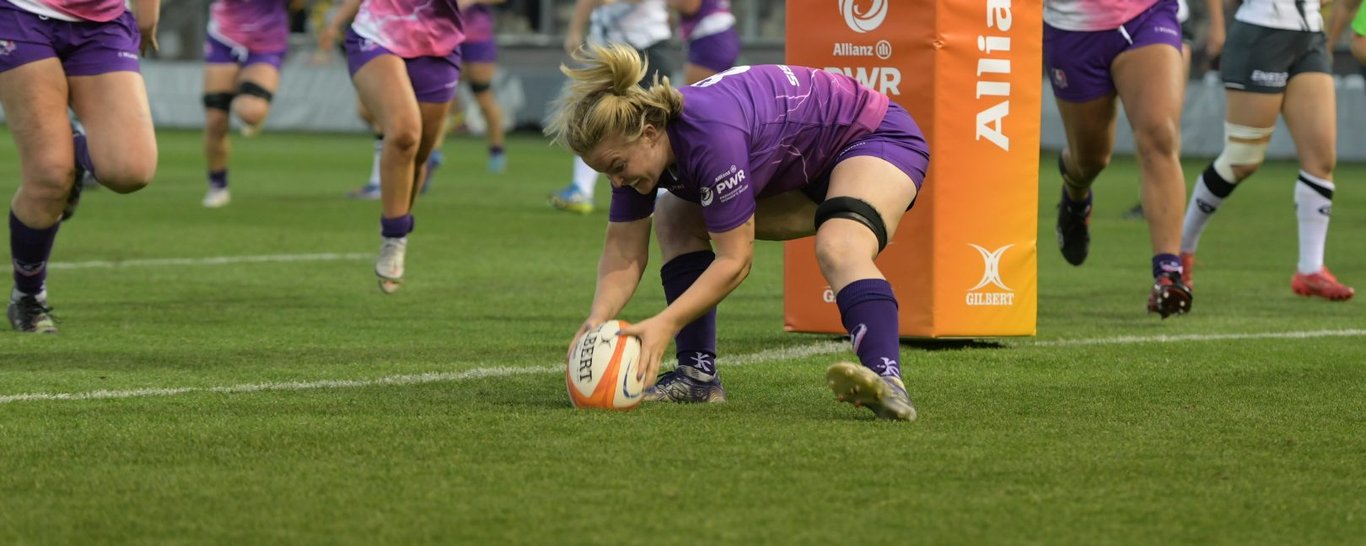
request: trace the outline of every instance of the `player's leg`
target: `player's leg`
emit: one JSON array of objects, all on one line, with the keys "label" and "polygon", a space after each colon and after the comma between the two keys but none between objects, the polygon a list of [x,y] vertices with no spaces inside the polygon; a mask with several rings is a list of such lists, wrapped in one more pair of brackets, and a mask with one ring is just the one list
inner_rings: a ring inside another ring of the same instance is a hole
[{"label": "player's leg", "polygon": [[66,121],[68,86],[61,64],[54,56],[14,67],[0,66],[0,105],[4,110],[20,161],[20,185],[12,201],[8,218],[13,285],[7,315],[12,327],[22,332],[57,333],[46,298],[46,266],[59,228],[63,210],[76,178],[72,130]]},{"label": "player's leg", "polygon": [[422,112],[423,120],[424,141],[427,137],[427,131],[435,130],[434,140],[430,144],[426,152],[421,154],[419,162],[421,172],[418,182],[418,194],[425,194],[430,188],[436,173],[444,163],[444,154],[443,149],[446,138],[451,132],[449,126],[453,121],[451,113],[454,109],[459,108],[459,98],[454,96],[448,101],[441,104],[443,115],[442,119],[428,120],[428,111],[435,111],[429,103],[418,102]]},{"label": "player's leg", "polygon": [[487,138],[489,155],[488,168],[490,172],[501,173],[506,170],[505,134],[502,108],[497,102],[492,87],[497,65],[491,61],[473,61],[467,57],[464,66],[464,74],[486,123]]},{"label": "player's leg", "polygon": [[415,203],[419,194],[424,193],[434,170],[439,166],[439,162],[431,160],[440,154],[440,147],[444,141],[445,125],[449,113],[450,101],[444,102],[418,102],[422,124],[422,135],[414,164],[422,166],[415,173],[414,191],[409,200]]},{"label": "player's leg", "polygon": [[829,191],[817,211],[816,256],[821,271],[834,293],[843,324],[848,331],[860,364],[840,362],[827,369],[827,381],[839,400],[868,407],[882,419],[915,420],[916,414],[901,380],[898,303],[890,285],[873,261],[895,232],[899,221],[917,193],[917,186],[910,176],[886,160],[862,155],[841,161],[832,172]]},{"label": "player's leg", "polygon": [[236,95],[232,103],[232,112],[243,124],[243,136],[252,136],[258,133],[270,113],[271,102],[280,82],[280,72],[278,63],[283,54],[264,55],[256,62],[249,62],[240,72],[236,80]]},{"label": "player's leg", "polygon": [[90,163],[89,171],[100,184],[118,193],[130,193],[146,187],[153,179],[157,167],[158,151],[144,80],[139,72],[118,71],[89,76],[69,76],[71,106],[86,129]]},{"label": "player's leg", "polygon": [[1296,274],[1292,278],[1292,291],[1303,296],[1317,296],[1334,301],[1344,301],[1353,297],[1354,289],[1339,282],[1324,264],[1324,255],[1335,187],[1333,176],[1336,160],[1336,100],[1332,77],[1326,72],[1302,72],[1291,77],[1287,86],[1282,112],[1299,156],[1301,169],[1293,191],[1298,223],[1299,257]]},{"label": "player's leg", "polygon": [[929,150],[918,128],[904,109],[891,108],[879,129],[848,155],[840,158],[830,176],[828,188],[815,212],[815,249],[818,265],[832,291],[860,364],[838,363],[827,370],[827,380],[839,399],[871,408],[880,418],[914,420],[916,415],[901,378],[898,304],[889,282],[873,262],[897,231],[901,218],[914,202],[928,168]]},{"label": "player's leg", "polygon": [[583,214],[589,214],[594,210],[593,197],[596,184],[600,174],[579,157],[575,155],[573,161],[572,177],[570,185],[548,196],[548,201],[551,206],[561,210]]},{"label": "player's leg", "polygon": [[[1187,29],[1187,25],[1182,23],[1181,61],[1183,69],[1182,80],[1183,84],[1188,86],[1190,79],[1190,71],[1192,54],[1191,37],[1188,33]],[[1123,218],[1128,219],[1143,219],[1142,197],[1140,190],[1139,202],[1137,203],[1124,213]]]},{"label": "player's leg", "polygon": [[356,111],[358,116],[371,130],[374,137],[373,142],[372,167],[369,176],[365,185],[349,192],[347,196],[354,199],[377,200],[381,197],[379,188],[381,159],[382,157],[384,136],[381,129],[375,122],[374,118],[365,107],[362,101],[358,99],[356,105]]},{"label": "player's leg", "polygon": [[1202,236],[1213,216],[1241,182],[1251,176],[1262,163],[1284,100],[1285,82],[1283,78],[1267,77],[1261,74],[1285,73],[1300,49],[1289,40],[1299,33],[1275,30],[1236,22],[1229,28],[1228,43],[1222,56],[1220,71],[1226,90],[1225,139],[1221,152],[1196,178],[1184,216],[1180,248],[1185,282],[1192,285],[1196,253]]},{"label": "player's leg", "polygon": [[1114,56],[1127,44],[1122,38],[1104,33],[1081,33],[1067,31],[1044,25],[1044,48],[1046,67],[1068,143],[1059,156],[1058,168],[1062,186],[1055,229],[1061,253],[1071,265],[1081,265],[1088,256],[1090,239],[1089,224],[1093,201],[1092,184],[1111,159],[1117,115],[1115,92],[1108,70]]},{"label": "player's leg", "polygon": [[1133,37],[1133,46],[1117,56],[1111,67],[1116,88],[1133,130],[1139,165],[1144,214],[1149,226],[1154,284],[1148,299],[1148,310],[1165,317],[1189,312],[1193,297],[1181,277],[1182,266],[1179,255],[1182,208],[1185,196],[1185,183],[1180,158],[1180,120],[1184,97],[1186,68],[1182,66],[1179,36],[1158,32],[1161,28],[1178,29],[1173,9],[1166,12],[1149,12],[1141,21]]},{"label": "player's leg", "polygon": [[[655,229],[663,264],[659,272],[667,303],[672,303],[692,285],[714,261],[715,257],[699,204],[689,202],[666,192],[657,196],[655,212]],[[653,387],[646,390],[644,400],[689,403],[725,402],[727,397],[716,367],[717,340],[716,309],[712,308],[708,312],[682,328],[675,337],[678,366],[660,376]]]},{"label": "player's leg", "polygon": [[207,171],[208,190],[202,201],[203,206],[213,208],[224,206],[230,202],[228,171],[230,150],[229,130],[230,126],[230,112],[233,102],[235,84],[240,67],[233,62],[205,64],[203,104],[205,108],[205,122],[203,142]]},{"label": "player's leg", "polygon": [[407,237],[414,225],[411,208],[417,170],[415,160],[421,141],[422,129],[421,114],[408,74],[404,59],[391,54],[381,54],[368,61],[354,73],[353,80],[361,101],[372,115],[384,136],[380,167],[381,233],[383,240],[376,270],[382,292],[392,293],[398,290],[403,279]]}]

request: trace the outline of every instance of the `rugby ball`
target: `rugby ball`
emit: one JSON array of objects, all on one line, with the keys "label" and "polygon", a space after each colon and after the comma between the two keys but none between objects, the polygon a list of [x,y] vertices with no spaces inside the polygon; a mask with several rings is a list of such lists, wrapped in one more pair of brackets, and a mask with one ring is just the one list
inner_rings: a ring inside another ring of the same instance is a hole
[{"label": "rugby ball", "polygon": [[577,340],[566,366],[566,384],[571,401],[576,408],[591,408],[625,410],[632,409],[640,403],[645,381],[636,379],[640,355],[640,341],[637,337],[618,335],[619,330],[629,324],[624,321],[613,320],[606,322],[596,329],[588,331]]}]

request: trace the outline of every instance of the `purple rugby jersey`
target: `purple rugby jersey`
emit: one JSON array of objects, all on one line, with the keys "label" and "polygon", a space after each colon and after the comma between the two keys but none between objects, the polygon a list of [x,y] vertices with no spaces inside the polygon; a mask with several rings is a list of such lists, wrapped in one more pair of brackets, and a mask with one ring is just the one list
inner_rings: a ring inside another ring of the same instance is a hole
[{"label": "purple rugby jersey", "polygon": [[[889,104],[888,97],[862,86],[853,79],[814,68],[780,65],[740,66],[679,90],[685,97],[682,114],[666,127],[677,162],[662,174],[658,185],[679,197],[702,205],[703,217],[710,233],[726,232],[745,223],[756,211],[758,199],[824,182],[835,165],[835,158],[849,142],[873,132],[883,120]],[[630,188],[613,189],[610,218],[614,223],[637,220],[653,214],[655,194],[643,195]]]}]

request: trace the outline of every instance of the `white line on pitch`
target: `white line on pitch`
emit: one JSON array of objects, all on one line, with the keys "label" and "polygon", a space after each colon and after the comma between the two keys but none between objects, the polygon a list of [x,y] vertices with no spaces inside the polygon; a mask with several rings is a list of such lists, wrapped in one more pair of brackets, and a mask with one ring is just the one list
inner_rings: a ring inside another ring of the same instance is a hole
[{"label": "white line on pitch", "polygon": [[[483,367],[454,372],[432,372],[419,374],[387,376],[373,379],[345,380],[320,380],[242,384],[222,386],[154,388],[118,390],[103,390],[63,393],[25,393],[0,396],[0,404],[18,402],[41,401],[117,399],[169,396],[194,393],[210,393],[231,394],[270,391],[297,391],[318,389],[351,388],[392,385],[413,385],[433,383],[458,382],[475,379],[535,374],[563,373],[563,363],[545,366],[527,367]],[[738,356],[723,360],[729,367],[833,353],[846,348],[847,344],[839,342],[823,342],[809,345],[787,347]]]},{"label": "white line on pitch", "polygon": [[1022,343],[1020,347],[1055,347],[1146,343],[1166,343],[1196,341],[1246,340],[1265,339],[1304,339],[1330,337],[1357,337],[1366,336],[1366,330],[1358,329],[1343,329],[1339,330],[1326,330],[1250,333],[1204,334],[1137,336],[1123,336],[1104,338],[1047,340]]},{"label": "white line on pitch", "polygon": [[101,260],[77,262],[50,262],[47,267],[51,270],[70,269],[145,267],[189,265],[222,265],[258,263],[337,261],[361,260],[374,258],[372,254],[354,253],[316,253],[309,254],[250,255],[246,256],[222,256],[195,258],[169,258],[118,260],[114,261]]},{"label": "white line on pitch", "polygon": [[[322,380],[242,384],[221,386],[152,388],[120,390],[103,390],[61,393],[27,393],[0,395],[0,404],[20,402],[143,398],[198,393],[236,394],[269,391],[286,391],[459,382],[474,379],[560,373],[563,369],[562,363],[543,366],[525,367],[496,366],[476,368],[454,372],[433,372],[418,374],[388,376],[372,379],[346,380]],[[1103,338],[1048,340],[1018,344],[1018,348],[1214,341],[1228,340],[1279,339],[1307,339],[1329,337],[1366,337],[1366,330],[1355,329],[1281,332],[1137,336],[1124,336]],[[727,367],[742,366],[831,354],[850,350],[846,341],[825,341],[810,344],[784,347],[718,360]]]}]

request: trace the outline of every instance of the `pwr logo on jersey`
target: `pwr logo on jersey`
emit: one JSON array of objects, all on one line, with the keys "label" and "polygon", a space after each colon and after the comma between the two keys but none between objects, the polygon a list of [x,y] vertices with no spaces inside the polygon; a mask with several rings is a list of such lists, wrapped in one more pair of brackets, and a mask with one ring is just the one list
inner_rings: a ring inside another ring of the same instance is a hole
[{"label": "pwr logo on jersey", "polygon": [[734,198],[748,188],[748,184],[745,183],[746,175],[744,170],[738,170],[732,165],[732,175],[717,183],[714,188],[703,187],[701,203],[704,207],[709,205],[716,200],[724,203]]},{"label": "pwr logo on jersey", "polygon": [[[870,32],[878,28],[886,18],[890,2],[885,0],[839,0],[839,7],[845,21],[851,30],[860,33]],[[865,9],[859,10],[860,4],[867,5]]]}]

